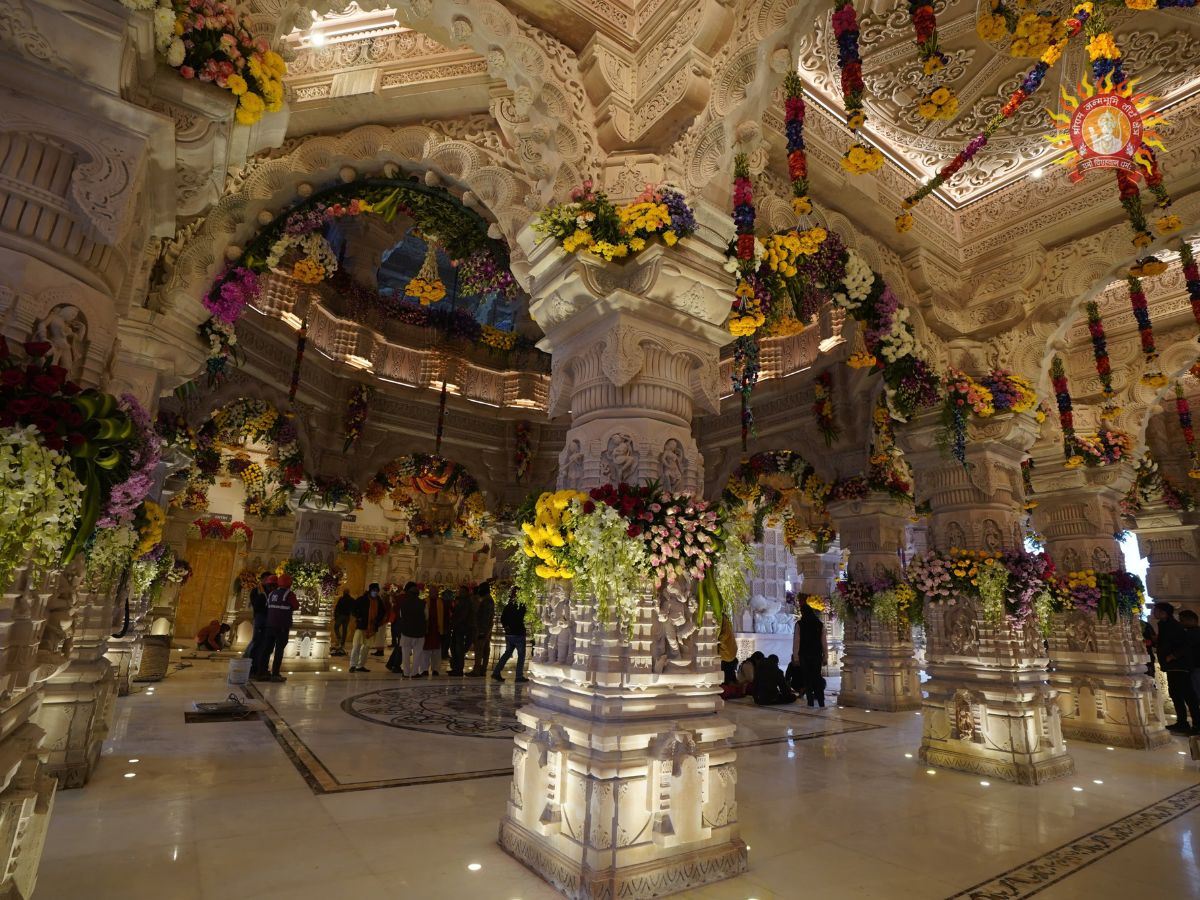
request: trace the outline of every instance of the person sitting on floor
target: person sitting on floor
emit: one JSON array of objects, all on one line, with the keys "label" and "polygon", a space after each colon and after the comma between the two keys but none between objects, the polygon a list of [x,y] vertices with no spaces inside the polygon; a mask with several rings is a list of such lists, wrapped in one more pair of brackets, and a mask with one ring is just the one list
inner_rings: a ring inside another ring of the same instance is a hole
[{"label": "person sitting on floor", "polygon": [[796,695],[789,689],[783,673],[780,669],[778,657],[773,654],[764,660],[760,660],[756,665],[753,692],[754,701],[758,705],[781,705],[795,703]]},{"label": "person sitting on floor", "polygon": [[227,634],[231,629],[230,625],[214,619],[196,634],[196,651],[208,651],[219,652],[224,648]]}]

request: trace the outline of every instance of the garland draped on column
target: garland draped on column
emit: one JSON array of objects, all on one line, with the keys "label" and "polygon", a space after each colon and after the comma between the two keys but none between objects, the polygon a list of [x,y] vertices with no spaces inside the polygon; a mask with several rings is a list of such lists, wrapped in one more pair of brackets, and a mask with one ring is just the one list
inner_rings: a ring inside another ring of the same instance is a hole
[{"label": "garland draped on column", "polygon": [[1141,382],[1149,387],[1160,388],[1167,384],[1167,378],[1158,369],[1158,356],[1147,301],[1140,279],[1131,275],[1128,279],[1131,305],[1137,323],[1146,370],[1141,377]]},{"label": "garland draped on column", "polygon": [[1087,320],[1093,347],[1095,366],[1102,388],[1103,404],[1100,416],[1102,420],[1114,420],[1121,410],[1115,405],[1111,369],[1111,362],[1107,350],[1106,337],[1098,303],[1090,300],[1086,306]]},{"label": "garland draped on column", "polygon": [[1084,464],[1084,458],[1076,451],[1076,438],[1073,419],[1073,406],[1066,372],[1061,358],[1056,355],[1051,362],[1051,375],[1063,438],[1065,464],[1066,468],[1078,468]]}]

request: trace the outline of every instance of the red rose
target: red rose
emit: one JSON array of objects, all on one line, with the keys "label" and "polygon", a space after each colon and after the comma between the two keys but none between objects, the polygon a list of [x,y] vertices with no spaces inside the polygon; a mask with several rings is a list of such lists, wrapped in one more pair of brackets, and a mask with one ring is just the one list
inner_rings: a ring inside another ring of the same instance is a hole
[{"label": "red rose", "polygon": [[46,434],[43,438],[43,443],[48,449],[58,451],[64,449],[64,442],[60,436]]},{"label": "red rose", "polygon": [[635,538],[641,536],[641,527],[635,523],[631,523],[627,529],[627,535],[632,538]]},{"label": "red rose", "polygon": [[583,505],[583,509],[584,513],[590,515],[595,511],[596,507],[595,503],[591,500],[587,500]]},{"label": "red rose", "polygon": [[34,390],[42,394],[49,395],[57,392],[60,383],[51,376],[44,374],[39,374],[32,378],[31,383]]},{"label": "red rose", "polygon": [[48,342],[26,342],[23,346],[27,355],[33,358],[39,358],[43,356],[52,349],[52,345]]},{"label": "red rose", "polygon": [[0,372],[0,384],[6,387],[15,387],[24,383],[24,374],[19,368],[8,368]]},{"label": "red rose", "polygon": [[37,396],[28,397],[25,402],[29,412],[36,414],[45,414],[49,411],[50,403],[45,397]]}]

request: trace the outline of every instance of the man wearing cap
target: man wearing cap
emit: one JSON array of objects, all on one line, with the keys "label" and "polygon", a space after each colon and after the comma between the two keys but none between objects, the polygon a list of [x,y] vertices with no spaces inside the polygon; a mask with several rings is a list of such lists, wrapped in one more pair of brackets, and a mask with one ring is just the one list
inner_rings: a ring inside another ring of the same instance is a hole
[{"label": "man wearing cap", "polygon": [[1184,628],[1175,617],[1173,605],[1167,602],[1155,602],[1153,609],[1153,616],[1158,626],[1157,651],[1159,663],[1167,678],[1169,695],[1175,709],[1177,721],[1166,727],[1168,731],[1179,734],[1200,733],[1193,729],[1200,729],[1200,704],[1192,688],[1190,672],[1190,656],[1187,637]]},{"label": "man wearing cap", "polygon": [[299,606],[297,598],[291,590],[292,580],[291,575],[283,574],[276,579],[276,585],[267,598],[267,609],[265,633],[261,648],[256,655],[255,671],[252,676],[260,681],[268,679],[267,665],[273,650],[273,659],[269,680],[276,682],[287,681],[280,673],[283,654],[288,641],[294,612]]}]

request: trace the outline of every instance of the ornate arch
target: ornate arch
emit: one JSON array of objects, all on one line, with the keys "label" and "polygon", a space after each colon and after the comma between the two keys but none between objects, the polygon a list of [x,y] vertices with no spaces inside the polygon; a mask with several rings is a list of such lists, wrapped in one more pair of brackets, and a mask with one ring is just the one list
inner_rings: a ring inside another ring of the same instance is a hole
[{"label": "ornate arch", "polygon": [[[406,26],[452,46],[467,46],[485,59],[490,76],[504,80],[513,95],[496,101],[492,110],[502,130],[518,150],[519,163],[536,185],[536,197],[543,203],[566,193],[591,167],[598,153],[594,111],[585,91],[577,57],[572,50],[553,37],[527,23],[494,0],[403,0],[398,4]],[[324,14],[341,11],[345,4],[336,0],[254,0],[253,9],[259,15],[277,21],[277,36],[308,24],[310,13]],[[362,10],[376,10],[392,4],[386,0],[358,0]]]}]

